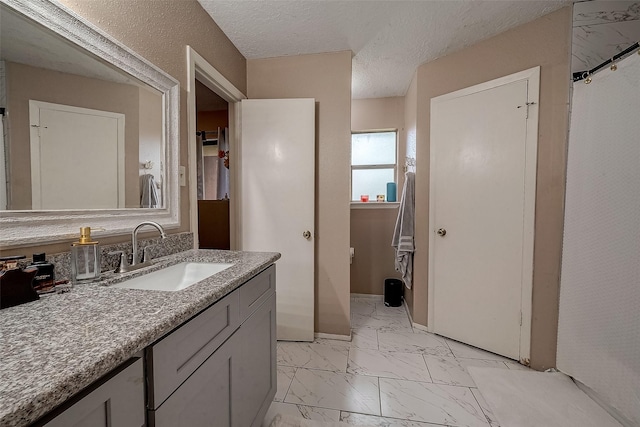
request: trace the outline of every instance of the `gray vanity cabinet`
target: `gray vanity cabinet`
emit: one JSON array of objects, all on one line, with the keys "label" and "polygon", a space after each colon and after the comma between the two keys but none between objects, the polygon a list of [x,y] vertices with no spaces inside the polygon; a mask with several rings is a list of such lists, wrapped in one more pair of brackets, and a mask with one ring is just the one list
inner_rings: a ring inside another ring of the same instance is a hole
[{"label": "gray vanity cabinet", "polygon": [[148,395],[148,405],[150,409],[156,409],[186,380],[236,331],[240,324],[238,292],[232,292],[155,344],[146,349],[147,373],[151,390]]},{"label": "gray vanity cabinet", "polygon": [[237,380],[241,404],[236,407],[239,411],[237,415],[240,427],[259,427],[276,393],[277,385],[276,355],[277,350],[276,331],[276,296],[273,292],[242,325],[238,332],[240,349],[240,365]]},{"label": "gray vanity cabinet", "polygon": [[233,421],[234,406],[240,401],[237,389],[234,384],[238,376],[239,362],[238,336],[234,335],[214,353],[155,411],[150,411],[149,425],[159,427],[189,427],[226,426],[239,425]]},{"label": "gray vanity cabinet", "polygon": [[144,395],[144,376],[142,359],[138,358],[105,382],[93,389],[54,418],[44,425],[48,427],[96,427],[100,426],[141,427],[145,425]]},{"label": "gray vanity cabinet", "polygon": [[237,412],[235,418],[239,422],[233,426],[247,427],[260,426],[277,390],[277,376],[276,359],[277,355],[276,326],[276,270],[274,265],[256,276],[248,283],[239,288],[240,314],[242,324],[238,332],[240,349],[240,366],[236,383],[239,390],[241,405],[236,406]]},{"label": "gray vanity cabinet", "polygon": [[148,348],[146,353],[148,385],[148,423],[150,427],[246,427],[259,426],[276,392],[276,346],[275,267],[271,266],[155,344]]}]

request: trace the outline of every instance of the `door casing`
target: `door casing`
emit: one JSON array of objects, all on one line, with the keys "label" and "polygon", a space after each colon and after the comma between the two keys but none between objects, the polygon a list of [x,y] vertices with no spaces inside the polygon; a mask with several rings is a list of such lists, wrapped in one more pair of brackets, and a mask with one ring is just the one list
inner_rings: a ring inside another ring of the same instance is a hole
[{"label": "door casing", "polygon": [[227,79],[191,47],[187,46],[186,52],[189,78],[187,83],[188,139],[189,189],[190,221],[190,230],[194,237],[194,249],[199,248],[198,235],[198,226],[196,152],[196,102],[195,85],[196,79],[229,103],[229,137],[230,189],[229,193],[230,245],[230,250],[242,250],[241,238],[242,234],[241,223],[238,217],[240,212],[239,169],[241,162],[241,153],[239,149],[239,142],[241,138],[241,101],[247,98]]},{"label": "door casing", "polygon": [[240,121],[241,101],[247,97],[190,46],[186,46],[188,73],[189,77],[187,83],[188,141],[189,188],[190,224],[190,231],[193,235],[195,248],[199,248],[198,235],[198,210],[196,156],[196,102],[195,85],[196,79],[229,103],[229,133],[228,137],[230,173],[229,180],[229,187],[230,250],[238,250],[238,223],[236,219],[237,205],[236,189],[238,162],[237,142],[240,138]]},{"label": "door casing", "polygon": [[[526,126],[524,214],[523,247],[522,290],[521,304],[522,318],[520,328],[520,353],[519,360],[527,365],[530,359],[532,306],[533,266],[534,234],[537,161],[540,67],[535,67],[520,72],[436,97],[431,100],[431,107],[437,103],[487,90],[511,83],[524,80],[528,82],[528,96],[526,108],[528,108],[528,118]],[[435,167],[437,160],[432,146],[430,152],[429,237],[428,311],[428,331],[434,332],[435,293],[434,268],[434,248],[436,235],[435,210],[435,194],[433,190],[435,183]]]}]

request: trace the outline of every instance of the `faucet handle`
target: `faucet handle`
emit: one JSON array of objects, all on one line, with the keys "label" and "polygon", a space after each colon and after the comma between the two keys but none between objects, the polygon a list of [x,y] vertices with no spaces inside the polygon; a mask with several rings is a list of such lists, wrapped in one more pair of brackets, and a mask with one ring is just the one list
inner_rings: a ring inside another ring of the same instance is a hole
[{"label": "faucet handle", "polygon": [[143,262],[151,261],[151,256],[149,253],[149,249],[154,248],[158,245],[149,245],[143,248],[142,262],[145,263]]},{"label": "faucet handle", "polygon": [[114,271],[114,272],[119,273],[123,273],[127,271],[126,267],[128,267],[128,261],[126,253],[123,251],[117,250],[119,251],[112,251],[107,254],[112,255],[119,255],[119,262],[118,266]]}]

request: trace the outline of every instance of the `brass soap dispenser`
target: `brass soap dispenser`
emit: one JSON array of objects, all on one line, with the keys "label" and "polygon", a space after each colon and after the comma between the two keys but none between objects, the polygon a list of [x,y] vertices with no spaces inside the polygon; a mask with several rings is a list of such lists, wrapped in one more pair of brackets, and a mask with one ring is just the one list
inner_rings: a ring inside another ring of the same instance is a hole
[{"label": "brass soap dispenser", "polygon": [[74,285],[80,282],[98,279],[100,276],[101,263],[99,242],[91,239],[91,227],[80,227],[80,240],[71,244],[71,278]]}]

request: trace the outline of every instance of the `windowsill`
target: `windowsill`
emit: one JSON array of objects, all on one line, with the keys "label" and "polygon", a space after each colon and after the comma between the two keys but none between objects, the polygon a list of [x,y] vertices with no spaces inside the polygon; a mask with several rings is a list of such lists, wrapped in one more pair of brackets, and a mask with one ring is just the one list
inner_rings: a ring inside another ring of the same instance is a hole
[{"label": "windowsill", "polygon": [[385,209],[398,208],[400,204],[399,202],[362,202],[352,201],[350,204],[351,209]]}]

